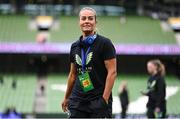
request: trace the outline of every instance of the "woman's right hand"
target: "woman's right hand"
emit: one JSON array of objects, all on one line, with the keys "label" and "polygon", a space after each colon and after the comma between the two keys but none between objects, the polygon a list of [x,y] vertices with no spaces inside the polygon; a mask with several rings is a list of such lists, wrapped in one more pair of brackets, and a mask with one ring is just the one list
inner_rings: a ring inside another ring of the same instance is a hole
[{"label": "woman's right hand", "polygon": [[62,103],[61,102],[62,110],[65,112],[67,112],[68,108],[67,110],[68,106],[68,99],[64,99]]}]

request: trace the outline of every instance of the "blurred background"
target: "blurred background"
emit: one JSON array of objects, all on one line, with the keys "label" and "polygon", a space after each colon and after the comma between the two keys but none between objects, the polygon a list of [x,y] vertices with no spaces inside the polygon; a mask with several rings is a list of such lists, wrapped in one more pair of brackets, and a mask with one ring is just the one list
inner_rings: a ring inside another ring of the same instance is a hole
[{"label": "blurred background", "polygon": [[14,118],[37,118],[44,117],[49,118],[56,117],[67,117],[67,114],[62,112],[60,104],[63,99],[66,88],[67,77],[69,69],[69,54],[71,43],[77,40],[81,34],[78,24],[78,13],[81,8],[87,6],[94,8],[98,15],[97,19],[98,21],[97,32],[111,39],[115,46],[117,54],[118,64],[118,76],[113,89],[113,114],[117,119],[121,109],[118,97],[118,88],[122,80],[126,80],[128,86],[130,102],[128,110],[128,117],[133,118],[145,117],[147,98],[141,95],[140,91],[146,88],[146,84],[148,77],[146,70],[146,64],[149,59],[159,59],[165,64],[167,72],[166,78],[167,88],[167,113],[170,118],[180,118],[180,30],[180,0],[90,0],[1,0],[0,3],[0,119],[5,114],[10,113],[9,117]]}]

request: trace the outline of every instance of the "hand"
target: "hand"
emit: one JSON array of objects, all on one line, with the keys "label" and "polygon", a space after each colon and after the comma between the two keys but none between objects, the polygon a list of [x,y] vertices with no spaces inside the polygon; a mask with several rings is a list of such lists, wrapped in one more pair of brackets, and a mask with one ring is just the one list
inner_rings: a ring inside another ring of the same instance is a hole
[{"label": "hand", "polygon": [[158,107],[156,107],[155,110],[155,112],[160,112],[160,108]]},{"label": "hand", "polygon": [[103,98],[108,105],[108,98],[103,97]]},{"label": "hand", "polygon": [[68,108],[67,110],[68,104],[68,99],[64,99],[62,103],[61,102],[62,110],[65,112],[67,112]]},{"label": "hand", "polygon": [[141,94],[146,96],[147,94],[147,92],[145,91],[140,91]]}]

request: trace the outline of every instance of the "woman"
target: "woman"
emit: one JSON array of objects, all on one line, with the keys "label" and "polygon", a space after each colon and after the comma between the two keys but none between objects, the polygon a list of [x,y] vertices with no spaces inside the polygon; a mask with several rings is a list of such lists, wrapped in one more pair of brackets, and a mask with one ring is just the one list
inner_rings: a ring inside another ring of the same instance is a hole
[{"label": "woman", "polygon": [[116,52],[113,44],[110,39],[104,37],[96,33],[96,24],[97,26],[96,12],[93,8],[85,7],[80,10],[79,15],[79,26],[81,30],[82,34],[76,41],[72,44],[70,52],[70,70],[68,79],[67,88],[62,104],[62,108],[65,113],[69,110],[70,114],[70,118],[112,118],[112,90],[116,77],[117,73],[116,64]]},{"label": "woman", "polygon": [[144,95],[147,95],[149,99],[148,98],[147,109],[147,114],[148,118],[165,118],[166,112],[166,98],[165,100],[166,92],[166,84],[164,79],[165,73],[165,68],[163,64],[162,64],[160,60],[150,60],[147,64],[147,70],[150,75],[148,82],[147,90],[141,93]]}]

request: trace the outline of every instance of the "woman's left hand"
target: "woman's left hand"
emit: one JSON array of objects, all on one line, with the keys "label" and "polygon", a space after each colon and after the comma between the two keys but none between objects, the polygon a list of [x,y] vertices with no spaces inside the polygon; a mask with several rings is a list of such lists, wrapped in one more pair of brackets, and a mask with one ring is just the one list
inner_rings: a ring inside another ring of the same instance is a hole
[{"label": "woman's left hand", "polygon": [[160,108],[158,107],[156,107],[155,110],[155,112],[160,112]]}]

